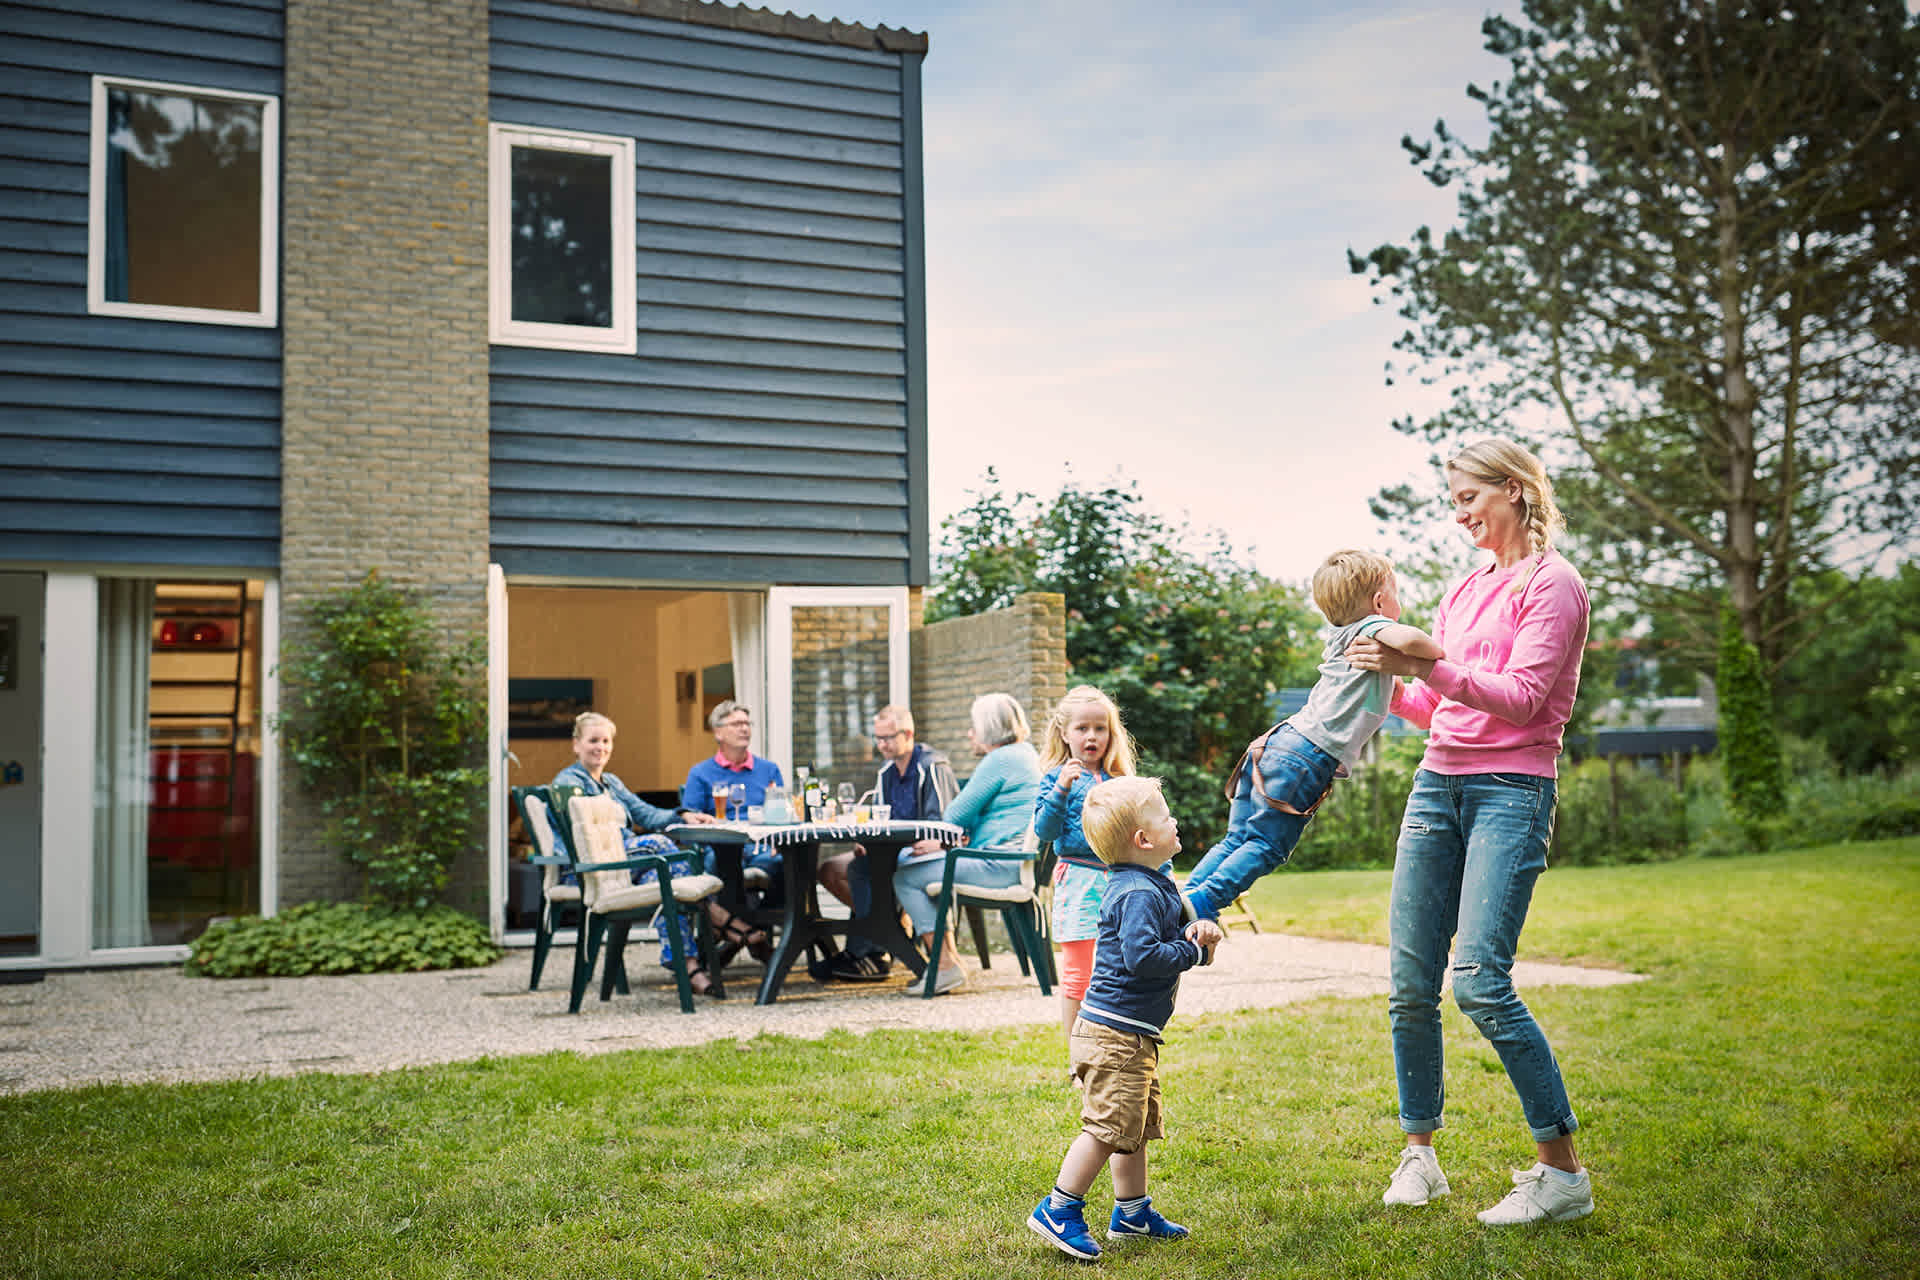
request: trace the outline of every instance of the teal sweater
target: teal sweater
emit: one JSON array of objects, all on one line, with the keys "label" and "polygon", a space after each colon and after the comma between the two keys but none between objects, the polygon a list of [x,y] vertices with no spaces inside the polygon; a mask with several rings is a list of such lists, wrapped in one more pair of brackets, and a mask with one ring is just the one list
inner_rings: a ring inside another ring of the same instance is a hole
[{"label": "teal sweater", "polygon": [[944,820],[959,826],[968,833],[966,843],[973,848],[1019,848],[1032,821],[1041,775],[1038,755],[1029,743],[1017,742],[1000,746],[987,754],[942,816]]}]

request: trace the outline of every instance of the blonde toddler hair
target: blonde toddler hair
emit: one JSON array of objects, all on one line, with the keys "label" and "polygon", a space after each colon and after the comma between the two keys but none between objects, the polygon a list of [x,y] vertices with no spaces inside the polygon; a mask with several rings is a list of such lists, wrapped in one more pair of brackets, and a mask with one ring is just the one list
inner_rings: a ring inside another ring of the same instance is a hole
[{"label": "blonde toddler hair", "polygon": [[1510,481],[1519,484],[1522,522],[1527,528],[1531,552],[1537,554],[1551,550],[1554,535],[1565,530],[1564,518],[1555,502],[1552,483],[1540,458],[1524,446],[1510,439],[1494,437],[1478,441],[1465,447],[1447,461],[1445,470],[1461,473],[1483,484],[1503,486]]},{"label": "blonde toddler hair", "polygon": [[1134,744],[1123,726],[1119,708],[1105,693],[1090,685],[1079,685],[1069,690],[1056,707],[1047,725],[1042,761],[1043,772],[1065,764],[1072,756],[1064,736],[1067,725],[1077,710],[1094,704],[1105,710],[1110,736],[1106,755],[1101,764],[1102,771],[1114,776],[1135,774]]},{"label": "blonde toddler hair", "polygon": [[1119,859],[1129,845],[1134,832],[1144,828],[1150,799],[1163,793],[1159,778],[1135,776],[1118,776],[1097,784],[1090,790],[1084,803],[1081,817],[1082,829],[1089,847],[1105,862],[1110,864]]},{"label": "blonde toddler hair", "polygon": [[1372,598],[1385,584],[1393,571],[1392,563],[1384,556],[1364,550],[1344,549],[1330,554],[1315,571],[1311,581],[1311,592],[1315,604],[1334,627],[1341,627],[1360,620],[1371,612]]}]

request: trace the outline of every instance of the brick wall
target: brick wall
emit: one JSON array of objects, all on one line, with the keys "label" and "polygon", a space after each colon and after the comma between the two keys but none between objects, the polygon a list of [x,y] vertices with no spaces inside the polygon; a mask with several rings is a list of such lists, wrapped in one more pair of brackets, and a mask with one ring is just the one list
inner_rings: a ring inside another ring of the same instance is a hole
[{"label": "brick wall", "polygon": [[970,774],[976,762],[969,749],[966,736],[973,698],[988,692],[1006,692],[1021,702],[1033,723],[1036,747],[1050,712],[1069,687],[1065,645],[1065,597],[1055,593],[1031,593],[1019,597],[1006,609],[927,625],[911,632],[912,702],[917,738],[946,752],[963,778]]},{"label": "brick wall", "polygon": [[[282,523],[281,577],[287,637],[299,637],[310,601],[376,567],[391,581],[421,591],[456,640],[484,633],[488,527],[487,141],[488,17],[485,0],[287,0],[285,82]],[[281,902],[350,896],[358,887],[352,871],[319,844],[314,817],[289,770],[282,788]],[[452,900],[476,911],[485,903],[484,833],[477,830],[473,850],[456,868]]]}]

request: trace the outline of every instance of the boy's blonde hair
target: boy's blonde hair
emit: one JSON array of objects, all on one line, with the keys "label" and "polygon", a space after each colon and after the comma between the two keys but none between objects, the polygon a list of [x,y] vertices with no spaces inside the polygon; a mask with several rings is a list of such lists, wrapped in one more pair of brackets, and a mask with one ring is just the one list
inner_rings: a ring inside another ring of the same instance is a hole
[{"label": "boy's blonde hair", "polygon": [[1357,621],[1371,613],[1372,597],[1384,587],[1393,571],[1393,565],[1385,556],[1359,549],[1343,549],[1330,554],[1315,571],[1311,581],[1311,591],[1314,602],[1332,626],[1341,627]]},{"label": "boy's blonde hair", "polygon": [[1079,685],[1069,690],[1056,707],[1047,725],[1042,760],[1043,771],[1065,764],[1072,756],[1064,736],[1067,724],[1078,710],[1091,705],[1099,706],[1105,710],[1110,735],[1107,753],[1101,764],[1102,771],[1110,775],[1132,775],[1136,769],[1133,743],[1122,723],[1119,708],[1105,693],[1090,685]]},{"label": "boy's blonde hair", "polygon": [[1114,863],[1130,846],[1133,834],[1145,827],[1148,806],[1151,799],[1162,795],[1162,786],[1159,778],[1133,775],[1115,777],[1097,784],[1089,792],[1083,806],[1081,824],[1088,846],[1106,863]]}]

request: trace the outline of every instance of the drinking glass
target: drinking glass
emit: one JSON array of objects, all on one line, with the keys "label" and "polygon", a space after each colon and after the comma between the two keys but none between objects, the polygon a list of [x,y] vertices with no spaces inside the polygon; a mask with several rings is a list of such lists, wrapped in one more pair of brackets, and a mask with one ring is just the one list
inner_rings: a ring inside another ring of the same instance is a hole
[{"label": "drinking glass", "polygon": [[851,816],[855,803],[855,789],[851,783],[841,782],[836,789],[836,797],[840,814]]},{"label": "drinking glass", "polygon": [[724,821],[728,816],[728,802],[733,788],[729,785],[716,785],[711,788],[714,807],[714,816],[718,819]]}]

